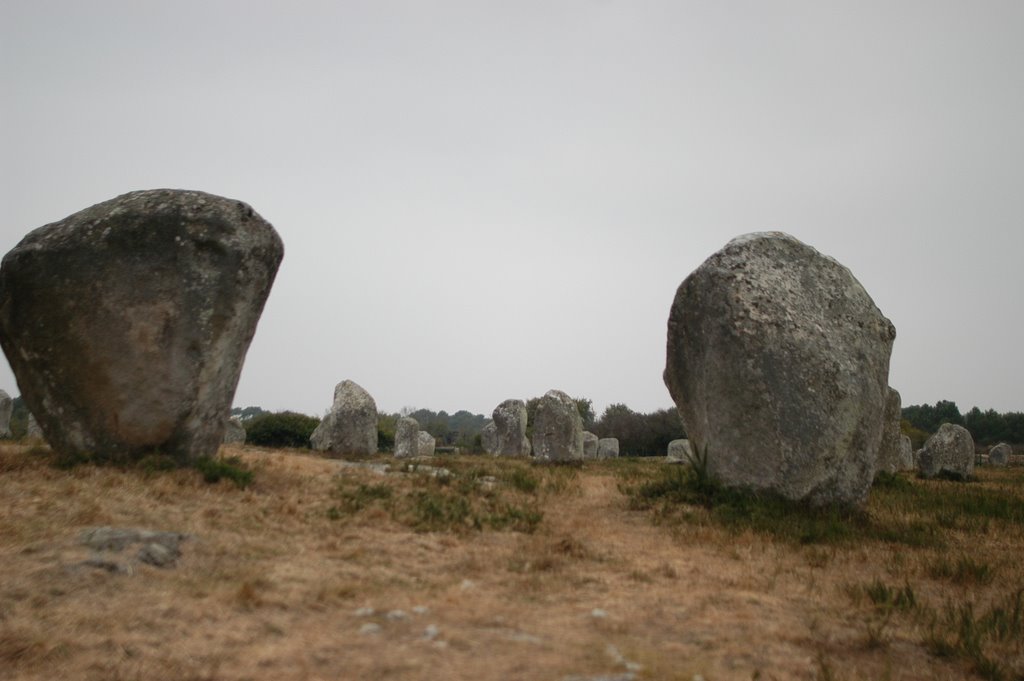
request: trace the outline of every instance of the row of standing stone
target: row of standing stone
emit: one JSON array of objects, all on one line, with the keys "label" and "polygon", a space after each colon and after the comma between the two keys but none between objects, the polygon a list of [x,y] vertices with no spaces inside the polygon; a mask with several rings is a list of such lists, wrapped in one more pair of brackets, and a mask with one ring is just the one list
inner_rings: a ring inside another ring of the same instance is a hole
[{"label": "row of standing stone", "polygon": [[[534,419],[532,440],[527,437],[527,409],[524,401],[517,399],[505,400],[494,409],[491,421],[486,424],[481,433],[484,451],[495,456],[530,457],[539,462],[566,462],[617,457],[620,451],[617,438],[600,438],[584,430],[575,402],[564,392],[552,389],[540,399]],[[311,445],[315,450],[342,455],[368,456],[377,452],[378,411],[374,398],[361,386],[350,380],[344,380],[336,386],[331,408],[310,437]],[[397,420],[394,451],[397,458],[432,455],[437,441],[411,417],[402,417]]]},{"label": "row of standing stone", "polygon": [[[245,203],[194,191],[150,190],[126,194],[30,232],[3,260],[0,270],[0,341],[27,405],[55,450],[68,454],[102,453],[113,459],[132,459],[159,450],[187,461],[214,454],[220,444],[244,357],[284,252],[278,233]],[[706,260],[679,286],[669,314],[664,379],[695,449],[704,456],[708,475],[728,486],[764,490],[817,505],[858,506],[865,501],[878,468],[906,465],[906,446],[893,431],[889,362],[896,329],[846,267],[785,233],[767,232],[739,236]],[[540,400],[529,445],[534,461],[576,461],[586,456],[582,426],[571,398],[552,390]],[[344,432],[332,410],[312,437],[316,449],[357,454],[376,452],[376,407],[372,404],[373,427]],[[944,426],[917,456],[921,472],[944,469],[947,448],[967,452],[969,433]],[[519,429],[494,443],[497,452],[527,450]],[[886,451],[896,451],[896,464],[888,462]],[[974,454],[963,470],[969,476]]]}]

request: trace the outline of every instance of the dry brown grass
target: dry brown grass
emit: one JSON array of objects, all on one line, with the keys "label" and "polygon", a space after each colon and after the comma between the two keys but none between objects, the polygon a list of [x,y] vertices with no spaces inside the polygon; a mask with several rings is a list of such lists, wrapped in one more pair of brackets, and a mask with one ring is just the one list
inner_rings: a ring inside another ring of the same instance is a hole
[{"label": "dry brown grass", "polygon": [[[524,462],[473,458],[441,460],[457,474],[446,484],[421,476],[382,476],[366,469],[346,469],[306,453],[230,448],[256,471],[255,482],[243,491],[226,480],[211,486],[190,469],[158,473],[109,467],[53,468],[42,451],[0,445],[0,678],[9,679],[495,679],[546,679],[636,671],[638,679],[858,679],[974,679],[972,663],[961,656],[941,657],[927,643],[930,624],[924,609],[940,614],[945,603],[972,603],[980,611],[1023,583],[1024,529],[1013,523],[945,527],[942,547],[910,547],[879,541],[804,546],[753,531],[724,529],[700,510],[655,524],[649,512],[631,511],[620,488],[623,478],[648,478],[660,463],[588,463],[584,469],[538,469]],[[136,565],[130,575],[80,566],[90,553],[77,542],[83,530],[100,524],[188,532],[182,558],[173,570]],[[443,531],[423,531],[420,494],[468,498],[467,519]],[[528,532],[494,528],[506,507],[540,510],[544,518]],[[912,588],[919,607],[915,611],[882,605],[875,585]],[[980,484],[1022,495],[1020,471],[982,471]],[[1021,674],[1024,651],[1012,644],[998,649],[1006,668]],[[991,571],[967,568],[957,572],[963,556]],[[489,493],[484,474],[498,479]]]}]

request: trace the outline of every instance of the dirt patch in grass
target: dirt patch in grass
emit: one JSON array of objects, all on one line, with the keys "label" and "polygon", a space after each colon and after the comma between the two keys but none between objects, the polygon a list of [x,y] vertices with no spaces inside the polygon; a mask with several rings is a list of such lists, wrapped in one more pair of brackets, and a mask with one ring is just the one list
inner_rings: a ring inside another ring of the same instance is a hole
[{"label": "dirt patch in grass", "polygon": [[[369,467],[348,467],[298,451],[225,448],[253,476],[243,488],[227,477],[211,484],[196,470],[52,465],[43,451],[0,445],[0,679],[548,679],[634,673],[636,679],[887,679],[1015,678],[1024,672],[1024,649],[1014,634],[1013,594],[1023,587],[1024,530],[1015,515],[1024,487],[1021,469],[979,470],[977,483],[888,481],[849,531],[828,521],[829,532],[781,536],[755,524],[685,499],[639,507],[628,490],[663,479],[661,461],[588,462],[583,468],[547,468],[481,457],[437,457],[426,470],[384,475]],[[85,529],[110,525],[188,534],[174,568],[158,568],[133,560],[129,550],[112,556],[130,569],[114,571],[83,564],[95,556],[78,541]],[[916,523],[934,536],[928,542],[905,541],[904,530]],[[942,495],[948,495],[958,518],[943,517]],[[895,527],[896,538],[862,528]]]}]

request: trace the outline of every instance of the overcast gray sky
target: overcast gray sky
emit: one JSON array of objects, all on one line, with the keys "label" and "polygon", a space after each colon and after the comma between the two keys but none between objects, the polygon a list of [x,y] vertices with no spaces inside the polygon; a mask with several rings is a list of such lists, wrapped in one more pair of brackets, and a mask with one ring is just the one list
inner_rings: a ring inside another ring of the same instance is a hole
[{"label": "overcast gray sky", "polygon": [[[907,405],[952,398],[960,406],[1024,412],[1024,266],[1024,1],[646,2],[304,2],[0,0],[0,252],[8,252],[29,230],[130,190],[163,187],[198,189],[247,201],[279,230],[287,251],[244,367],[234,404],[323,414],[337,382],[348,377],[364,386],[387,412],[407,406],[488,413],[506,397],[530,398],[555,387],[593,400],[598,411],[617,401],[644,412],[672,405],[662,381],[667,315],[676,287],[697,265],[737,234],[772,229],[787,231],[849,267],[898,329],[889,378]],[[19,393],[4,362],[0,388]]]}]

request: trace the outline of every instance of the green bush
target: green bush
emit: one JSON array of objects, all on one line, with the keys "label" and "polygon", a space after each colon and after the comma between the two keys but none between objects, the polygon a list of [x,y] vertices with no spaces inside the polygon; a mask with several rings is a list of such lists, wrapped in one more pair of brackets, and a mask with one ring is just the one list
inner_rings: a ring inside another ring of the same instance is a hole
[{"label": "green bush", "polygon": [[270,447],[281,447],[306,448],[310,447],[310,436],[319,423],[319,419],[290,411],[263,414],[244,422],[247,436],[246,443],[252,445]]}]

